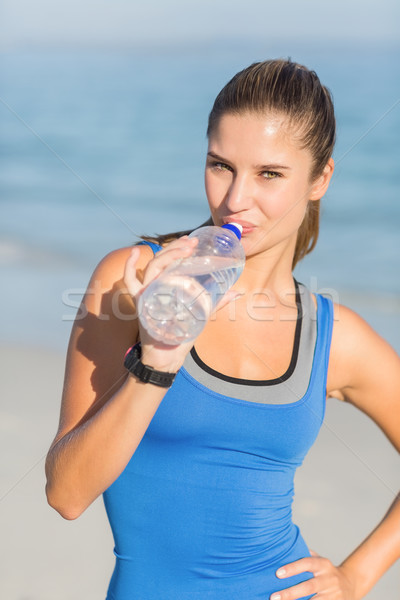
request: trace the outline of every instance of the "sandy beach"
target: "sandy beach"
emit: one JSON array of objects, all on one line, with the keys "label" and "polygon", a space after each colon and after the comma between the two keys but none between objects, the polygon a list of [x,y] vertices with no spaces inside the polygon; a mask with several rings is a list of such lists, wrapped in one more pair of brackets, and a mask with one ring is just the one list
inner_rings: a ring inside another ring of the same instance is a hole
[{"label": "sandy beach", "polygon": [[[1,379],[1,453],[3,457],[1,474],[0,549],[1,570],[0,597],[5,600],[98,600],[104,597],[113,566],[112,539],[101,498],[96,501],[77,521],[65,521],[47,505],[44,492],[44,457],[56,429],[64,364],[63,355],[38,348],[1,347],[0,352],[3,375]],[[335,561],[343,559],[375,525],[391,503],[398,485],[398,455],[380,431],[367,418],[351,407],[332,400],[328,404],[326,419],[320,435],[297,476],[294,515],[310,547]],[[399,600],[400,570],[398,562],[368,596],[368,600]]]},{"label": "sandy beach", "polygon": [[[269,58],[289,57],[315,70],[333,94],[338,127],[334,178],[322,204],[321,234],[316,251],[296,266],[295,277],[313,292],[320,292],[355,309],[400,352],[399,203],[400,78],[393,75],[398,71],[400,2],[382,0],[378,10],[360,10],[362,4],[340,1],[327,9],[316,3],[275,3],[271,28],[271,6],[259,0],[249,3],[140,3],[57,3],[57,9],[49,10],[49,3],[8,2],[1,9],[0,63],[1,77],[0,110],[1,149],[0,182],[0,279],[4,284],[0,300],[0,399],[0,600],[104,600],[114,565],[113,542],[101,497],[77,521],[66,521],[48,506],[45,495],[45,456],[57,430],[67,342],[71,325],[95,264],[112,249],[133,244],[141,235],[194,228],[208,218],[203,181],[207,119],[212,101],[225,82],[248,63]],[[369,419],[349,405],[330,399],[320,435],[297,474],[293,516],[310,548],[339,564],[381,520],[399,489],[399,455],[381,432]],[[366,598],[370,600],[400,600],[400,561],[396,562]]]}]

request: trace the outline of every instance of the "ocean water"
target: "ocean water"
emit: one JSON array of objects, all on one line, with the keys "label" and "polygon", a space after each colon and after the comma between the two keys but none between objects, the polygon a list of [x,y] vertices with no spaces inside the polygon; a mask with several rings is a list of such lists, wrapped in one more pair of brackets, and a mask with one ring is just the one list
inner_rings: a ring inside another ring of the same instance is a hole
[{"label": "ocean water", "polygon": [[[111,250],[134,242],[138,235],[194,227],[209,216],[202,182],[206,145],[205,132],[208,113],[216,93],[234,73],[253,61],[276,55],[259,46],[252,48],[173,49],[149,52],[136,50],[104,51],[15,51],[0,55],[0,272],[2,281],[0,342],[28,343],[65,349],[74,313],[96,263]],[[399,48],[337,48],[304,49],[291,57],[315,69],[334,95],[338,125],[338,139],[335,153],[336,173],[324,201],[320,238],[317,248],[296,271],[297,277],[315,291],[327,290],[337,299],[352,305],[397,343],[399,331],[400,299],[400,105]]]}]

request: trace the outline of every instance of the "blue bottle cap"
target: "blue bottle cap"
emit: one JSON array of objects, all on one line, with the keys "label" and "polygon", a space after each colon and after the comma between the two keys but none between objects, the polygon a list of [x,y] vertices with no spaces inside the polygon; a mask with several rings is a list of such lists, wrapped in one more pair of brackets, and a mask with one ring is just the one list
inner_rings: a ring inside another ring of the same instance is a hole
[{"label": "blue bottle cap", "polygon": [[237,236],[239,240],[241,239],[242,231],[243,227],[239,224],[233,223],[223,224],[222,228],[226,228],[231,230]]}]

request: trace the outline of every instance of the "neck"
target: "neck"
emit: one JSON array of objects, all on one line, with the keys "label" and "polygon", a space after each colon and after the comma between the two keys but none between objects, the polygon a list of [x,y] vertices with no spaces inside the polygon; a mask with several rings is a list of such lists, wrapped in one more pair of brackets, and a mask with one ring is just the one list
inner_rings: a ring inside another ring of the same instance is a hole
[{"label": "neck", "polygon": [[284,249],[275,247],[262,252],[247,257],[243,272],[237,283],[237,289],[242,289],[245,294],[256,290],[269,290],[279,295],[293,289],[294,285],[292,270],[292,263],[294,250],[293,243],[288,243]]}]

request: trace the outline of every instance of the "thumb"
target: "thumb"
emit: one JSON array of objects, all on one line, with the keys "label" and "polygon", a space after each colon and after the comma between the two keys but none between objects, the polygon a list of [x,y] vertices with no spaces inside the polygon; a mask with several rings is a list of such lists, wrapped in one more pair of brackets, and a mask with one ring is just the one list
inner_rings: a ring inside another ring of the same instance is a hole
[{"label": "thumb", "polygon": [[316,552],[310,549],[310,552],[311,556],[315,557],[319,557],[320,555]]},{"label": "thumb", "polygon": [[124,277],[124,282],[130,294],[134,297],[139,293],[143,286],[139,281],[136,276],[136,267],[140,254],[140,249],[135,246],[132,250],[130,255],[126,262],[125,266]]}]

